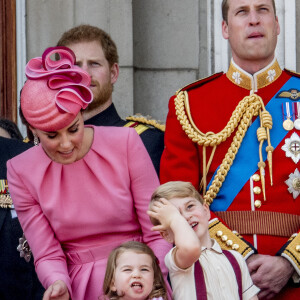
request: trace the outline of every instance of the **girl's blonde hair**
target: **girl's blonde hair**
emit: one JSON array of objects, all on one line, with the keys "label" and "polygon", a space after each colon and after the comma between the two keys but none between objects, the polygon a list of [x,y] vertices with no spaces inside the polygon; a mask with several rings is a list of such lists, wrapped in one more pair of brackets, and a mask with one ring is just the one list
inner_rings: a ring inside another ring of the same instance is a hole
[{"label": "girl's blonde hair", "polygon": [[117,292],[111,290],[111,285],[114,278],[115,273],[117,264],[116,263],[119,256],[123,253],[127,251],[132,251],[138,253],[148,254],[152,260],[152,265],[154,273],[154,277],[153,288],[149,296],[148,297],[149,299],[158,297],[162,297],[163,299],[167,300],[167,292],[166,287],[162,273],[160,269],[158,260],[151,249],[145,244],[140,242],[134,241],[129,241],[122,244],[113,250],[110,254],[107,262],[107,266],[104,280],[103,285],[103,291],[104,295],[106,295],[108,299],[113,300],[121,299],[119,298],[122,296],[118,296]]}]

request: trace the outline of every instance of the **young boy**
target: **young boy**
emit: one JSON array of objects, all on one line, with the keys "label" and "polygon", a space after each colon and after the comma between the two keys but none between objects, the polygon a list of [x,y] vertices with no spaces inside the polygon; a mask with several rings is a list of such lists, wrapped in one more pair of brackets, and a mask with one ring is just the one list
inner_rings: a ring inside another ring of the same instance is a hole
[{"label": "young boy", "polygon": [[165,263],[168,268],[173,291],[174,300],[192,299],[226,299],[231,300],[235,299],[252,300],[258,299],[256,295],[260,290],[253,284],[244,258],[237,252],[233,250],[229,251],[223,251],[215,240],[210,238],[208,228],[208,224],[210,217],[210,211],[208,205],[204,203],[202,198],[190,182],[173,181],[164,184],[157,188],[152,196],[148,214],[154,226],[152,230],[160,231],[161,235],[169,242],[176,245],[165,257]]}]

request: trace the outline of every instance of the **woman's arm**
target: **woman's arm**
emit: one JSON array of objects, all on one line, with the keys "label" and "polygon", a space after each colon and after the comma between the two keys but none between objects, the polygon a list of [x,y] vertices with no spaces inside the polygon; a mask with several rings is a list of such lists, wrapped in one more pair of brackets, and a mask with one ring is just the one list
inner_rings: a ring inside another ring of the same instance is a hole
[{"label": "woman's arm", "polygon": [[[7,164],[7,174],[10,191],[19,220],[32,251],[35,262],[36,271],[41,282],[44,287],[47,288],[57,280],[62,280],[67,286],[70,292],[71,290],[71,284],[67,269],[66,259],[59,242],[55,237],[55,233],[53,231],[38,202],[24,183],[22,176],[20,176],[18,171],[23,167],[20,164],[20,160],[10,160]],[[27,180],[31,178],[31,174],[28,174]]]},{"label": "woman's arm", "polygon": [[154,252],[160,262],[160,266],[164,275],[167,276],[168,271],[164,263],[164,257],[171,248],[171,245],[162,239],[159,233],[151,231],[152,224],[151,224],[149,216],[147,214],[148,207],[150,202],[151,196],[154,191],[159,185],[159,181],[155,171],[154,167],[148,154],[140,138],[133,128],[129,133],[127,146],[129,175],[131,179],[131,188],[134,205],[137,215],[138,221],[141,226],[143,236],[143,240]]}]

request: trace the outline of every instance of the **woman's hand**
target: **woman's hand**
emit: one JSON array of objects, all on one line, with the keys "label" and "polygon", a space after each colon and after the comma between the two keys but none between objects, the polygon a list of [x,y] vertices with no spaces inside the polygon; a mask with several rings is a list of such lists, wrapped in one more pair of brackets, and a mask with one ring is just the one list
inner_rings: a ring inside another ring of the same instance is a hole
[{"label": "woman's hand", "polygon": [[55,281],[52,285],[51,284],[45,292],[43,298],[43,300],[49,300],[53,299],[58,300],[69,300],[70,298],[67,286],[64,281],[60,280],[57,280],[59,281]]}]

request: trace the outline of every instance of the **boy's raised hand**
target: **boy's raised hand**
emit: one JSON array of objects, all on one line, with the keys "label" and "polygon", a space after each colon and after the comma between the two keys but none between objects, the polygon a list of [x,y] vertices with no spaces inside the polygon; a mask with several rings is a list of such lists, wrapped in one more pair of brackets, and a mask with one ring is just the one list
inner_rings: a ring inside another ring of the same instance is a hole
[{"label": "boy's raised hand", "polygon": [[151,210],[146,211],[150,217],[158,220],[160,224],[153,227],[152,226],[152,230],[159,231],[162,235],[167,241],[176,245],[174,249],[172,254],[174,258],[175,264],[180,268],[185,269],[191,266],[199,257],[201,253],[201,245],[199,240],[197,236],[194,231],[188,223],[186,219],[182,216],[178,208],[169,201],[163,198],[162,197],[159,201],[155,201],[152,205]]},{"label": "boy's raised hand", "polygon": [[159,198],[161,199],[158,201],[154,201],[151,210],[148,210],[147,213],[150,217],[157,219],[160,223],[160,225],[157,225],[153,227],[152,228],[153,231],[163,231],[168,229],[172,227],[172,222],[176,222],[177,219],[182,217],[180,213],[176,207],[170,202],[163,198]]}]

